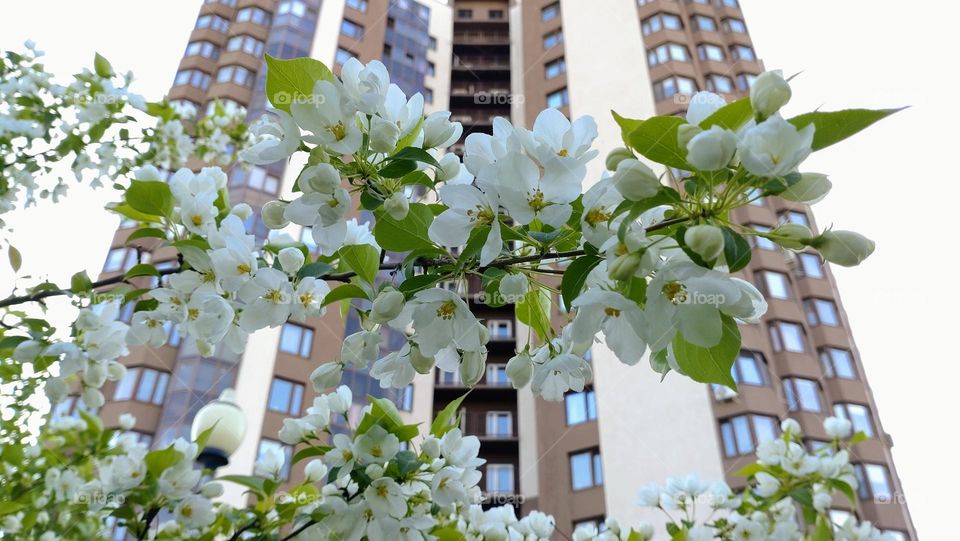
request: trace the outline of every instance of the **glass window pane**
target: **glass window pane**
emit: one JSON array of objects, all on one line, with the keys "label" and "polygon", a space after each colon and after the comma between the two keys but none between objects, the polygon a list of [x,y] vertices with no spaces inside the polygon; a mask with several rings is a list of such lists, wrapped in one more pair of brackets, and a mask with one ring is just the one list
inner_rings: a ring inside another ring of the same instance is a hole
[{"label": "glass window pane", "polygon": [[796,386],[797,397],[801,408],[806,411],[818,412],[822,410],[819,395],[818,386],[815,381],[804,379],[795,379],[794,382]]},{"label": "glass window pane", "polygon": [[151,369],[144,369],[139,384],[136,396],[136,401],[149,402],[153,394],[154,387],[157,379],[158,373]]},{"label": "glass window pane", "polygon": [[132,399],[134,389],[140,369],[138,368],[129,368],[122,379],[117,384],[114,395],[114,400],[120,401]]},{"label": "glass window pane", "polygon": [[804,334],[800,325],[788,322],[780,322],[779,325],[780,332],[782,336],[784,348],[788,351],[795,352],[805,352],[804,338]]},{"label": "glass window pane", "polygon": [[739,382],[754,385],[764,385],[764,379],[760,368],[759,363],[753,354],[741,354],[738,358],[737,365],[739,373]]},{"label": "glass window pane", "polygon": [[787,277],[784,273],[769,271],[764,271],[763,276],[767,294],[771,297],[781,299],[786,299],[790,298],[790,285]]},{"label": "glass window pane", "polygon": [[302,342],[300,348],[300,356],[305,358],[309,358],[311,353],[314,334],[313,330],[304,328],[302,332]]},{"label": "glass window pane", "polygon": [[566,404],[567,425],[571,425],[578,424],[586,421],[586,398],[585,393],[579,392],[567,394],[565,398]]},{"label": "glass window pane", "polygon": [[746,416],[739,416],[731,419],[736,438],[737,450],[739,454],[745,454],[751,452],[754,448],[752,435],[751,434],[748,420]]},{"label": "glass window pane", "polygon": [[292,389],[292,384],[286,380],[278,379],[274,379],[271,386],[268,402],[268,408],[275,411],[287,413],[288,411]]},{"label": "glass window pane", "polygon": [[870,484],[870,489],[874,498],[878,500],[889,501],[892,497],[892,493],[887,473],[886,466],[875,464],[866,464],[866,474]]},{"label": "glass window pane", "polygon": [[162,371],[159,375],[153,395],[153,398],[152,402],[157,405],[161,405],[163,403],[166,393],[166,389],[170,378],[170,374]]},{"label": "glass window pane", "polygon": [[736,445],[736,441],[732,425],[728,422],[721,423],[721,434],[723,442],[725,456],[730,457],[736,456],[738,454]]},{"label": "glass window pane", "polygon": [[586,393],[587,397],[587,415],[588,419],[593,420],[597,419],[597,415],[595,395],[594,391],[589,391]]},{"label": "glass window pane", "polygon": [[284,324],[282,329],[280,343],[280,350],[287,353],[298,354],[300,350],[301,341],[303,328],[292,324]]},{"label": "glass window pane", "polygon": [[847,350],[836,348],[830,348],[829,353],[832,362],[832,366],[837,377],[848,379],[856,379],[856,374],[851,353]]},{"label": "glass window pane", "polygon": [[570,457],[572,488],[575,490],[584,489],[593,486],[592,463],[591,452],[585,452],[572,455]]},{"label": "glass window pane", "polygon": [[298,384],[293,384],[293,392],[291,400],[290,405],[289,413],[296,415],[300,413],[302,406],[302,402],[304,387]]},{"label": "glass window pane", "polygon": [[823,271],[820,259],[816,254],[808,253],[801,253],[799,256],[803,275],[810,278],[823,278]]},{"label": "glass window pane", "polygon": [[821,324],[831,326],[840,326],[839,317],[836,306],[832,301],[821,299],[815,299],[815,304],[820,323]]},{"label": "glass window pane", "polygon": [[857,404],[847,404],[846,406],[849,418],[853,426],[854,431],[862,431],[868,436],[873,436],[873,428],[869,410],[864,406]]},{"label": "glass window pane", "polygon": [[777,433],[776,420],[771,417],[754,415],[753,418],[754,429],[757,437],[757,442],[761,442],[774,439],[777,437]]},{"label": "glass window pane", "polygon": [[601,456],[598,452],[593,455],[593,464],[594,486],[603,486],[603,472]]}]

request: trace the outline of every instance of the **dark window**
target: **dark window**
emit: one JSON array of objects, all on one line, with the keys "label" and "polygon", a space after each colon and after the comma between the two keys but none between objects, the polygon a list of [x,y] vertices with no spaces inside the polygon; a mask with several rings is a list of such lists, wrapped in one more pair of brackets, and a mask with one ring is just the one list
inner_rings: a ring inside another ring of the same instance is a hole
[{"label": "dark window", "polygon": [[555,19],[560,13],[560,6],[559,2],[555,2],[551,4],[542,8],[541,15],[542,22],[546,22]]},{"label": "dark window", "polygon": [[363,39],[364,27],[347,19],[343,19],[341,23],[341,32],[342,34],[357,40]]},{"label": "dark window", "polygon": [[565,87],[547,95],[547,107],[559,108],[569,104],[569,96],[567,88]]},{"label": "dark window", "polygon": [[563,42],[563,34],[561,29],[559,29],[546,34],[543,37],[543,45],[545,49],[549,49]]},{"label": "dark window", "polygon": [[566,66],[564,57],[560,57],[545,64],[545,75],[547,79],[552,79],[566,72]]}]

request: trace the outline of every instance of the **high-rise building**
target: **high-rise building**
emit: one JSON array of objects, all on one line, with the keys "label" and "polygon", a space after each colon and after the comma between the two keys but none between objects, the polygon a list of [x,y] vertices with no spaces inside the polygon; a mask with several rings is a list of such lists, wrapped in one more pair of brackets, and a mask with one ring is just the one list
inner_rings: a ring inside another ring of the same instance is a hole
[{"label": "high-rise building", "polygon": [[[689,471],[742,488],[737,471],[751,460],[758,440],[777,434],[780,419],[797,418],[812,448],[827,439],[820,422],[829,415],[845,417],[873,438],[856,446],[853,459],[860,482],[858,507],[836,500],[836,518],[852,513],[906,539],[917,539],[891,457],[891,437],[884,431],[830,270],[814,253],[786,253],[761,239],[754,246],[752,263],[738,274],[764,291],[771,307],[761,324],[741,325],[744,347],[733,369],[739,392],[705,386],[671,374],[663,383],[650,369],[623,366],[602,343],[591,350],[595,381],[581,393],[569,393],[562,403],[545,402],[509,386],[504,365],[527,333],[509,307],[492,309],[472,294],[478,284],[445,284],[463,292],[491,331],[486,374],[463,404],[463,429],[481,438],[486,503],[510,503],[523,512],[538,509],[555,515],[558,529],[568,536],[577,525],[615,517],[626,524],[664,519],[634,505],[638,487]],[[554,106],[569,116],[593,115],[598,121],[600,155],[623,143],[609,110],[634,118],[682,113],[692,93],[708,89],[732,99],[744,96],[763,66],[755,53],[738,3],[734,0],[208,0],[202,5],[169,97],[189,102],[202,112],[216,100],[244,105],[255,118],[265,109],[263,53],[282,58],[313,56],[337,71],[347,59],[382,60],[406,94],[423,93],[428,110],[445,109],[470,132],[490,132],[495,116],[509,117],[516,125],[530,126],[541,109]],[[249,474],[260,451],[284,445],[275,438],[284,417],[301,416],[315,395],[308,376],[319,363],[338,358],[342,337],[356,330],[359,322],[334,311],[303,324],[291,323],[254,334],[242,356],[220,351],[205,359],[172,329],[168,346],[135,349],[126,360],[128,378],[106,388],[108,402],[101,411],[108,422],[127,410],[137,416],[136,430],[156,446],[187,435],[194,412],[228,386],[236,388],[249,424],[247,438],[226,469]],[[381,390],[365,371],[351,371],[343,379],[356,396],[355,416],[367,394],[390,397],[410,419],[425,419],[465,391],[456,379],[440,374],[421,376],[407,390]],[[290,187],[301,162],[230,171],[231,198],[258,208]],[[763,230],[789,220],[817,228],[809,207],[770,197],[735,212],[736,221]],[[133,224],[122,224],[115,236],[101,277],[121,272],[137,261],[137,249],[124,244]],[[173,252],[138,241],[142,254],[160,265],[174,265]],[[384,331],[383,351],[399,346],[403,336]],[[268,230],[254,218],[246,225],[262,241]],[[604,166],[598,158],[589,169],[588,179],[598,179]],[[287,472],[290,480],[302,479],[302,464]],[[243,502],[239,489],[226,496]],[[309,244],[309,232],[293,231]],[[558,309],[557,322],[569,316]],[[462,139],[452,150],[462,153]]]}]

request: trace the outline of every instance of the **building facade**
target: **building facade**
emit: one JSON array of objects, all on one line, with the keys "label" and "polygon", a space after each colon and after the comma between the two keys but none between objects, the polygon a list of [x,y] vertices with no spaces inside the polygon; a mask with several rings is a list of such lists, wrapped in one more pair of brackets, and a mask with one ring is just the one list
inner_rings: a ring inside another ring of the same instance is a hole
[{"label": "building facade", "polygon": [[[568,537],[577,525],[615,517],[625,524],[641,520],[662,524],[663,518],[634,506],[636,491],[642,485],[693,470],[706,479],[724,479],[737,489],[745,484],[734,472],[752,459],[757,440],[777,433],[779,420],[789,416],[799,420],[812,448],[827,439],[820,422],[829,415],[845,416],[874,438],[856,446],[854,457],[861,486],[857,509],[837,499],[836,518],[851,513],[912,540],[917,540],[891,456],[892,441],[884,431],[830,270],[814,253],[787,254],[764,242],[757,242],[751,264],[738,275],[756,285],[767,297],[771,308],[761,323],[741,326],[743,350],[734,368],[738,394],[670,376],[663,382],[650,370],[622,366],[602,343],[591,349],[595,380],[583,393],[570,393],[562,403],[548,403],[509,386],[504,365],[527,334],[509,308],[491,308],[473,294],[478,284],[446,284],[463,292],[491,331],[486,375],[463,404],[463,429],[481,438],[486,504],[513,504],[522,512],[538,509],[555,515],[558,529]],[[542,109],[555,106],[569,116],[593,115],[598,121],[601,155],[622,143],[610,109],[632,118],[682,113],[692,93],[707,89],[733,99],[747,95],[752,79],[762,71],[737,0],[209,0],[202,4],[169,96],[204,111],[216,100],[246,106],[254,119],[265,109],[263,53],[282,58],[313,56],[337,71],[347,59],[382,60],[406,94],[423,93],[428,110],[450,110],[468,133],[490,131],[497,115],[529,127]],[[108,400],[102,412],[108,422],[128,410],[137,416],[136,430],[156,446],[187,435],[194,413],[226,387],[236,388],[248,421],[247,438],[227,468],[230,473],[249,473],[262,450],[283,445],[275,438],[284,417],[301,416],[315,395],[308,377],[317,364],[339,357],[341,339],[358,324],[333,310],[322,317],[256,333],[240,357],[222,351],[206,359],[172,329],[168,346],[134,349],[126,360],[128,378],[105,389]],[[366,394],[391,397],[412,420],[426,418],[466,391],[455,378],[440,374],[419,376],[409,389],[383,391],[363,370],[346,373],[344,383],[353,387],[357,415]],[[302,163],[295,162],[229,172],[232,203],[247,202],[255,209],[288,190]],[[735,220],[762,230],[788,220],[817,227],[808,207],[771,197],[736,212]],[[161,265],[175,263],[174,253],[139,239],[132,248],[124,243],[134,224],[123,224],[116,233],[101,278],[120,273],[137,261],[137,253]],[[253,218],[247,228],[262,241],[268,230]],[[590,166],[588,179],[599,179],[604,165],[599,158]],[[382,343],[385,353],[403,339],[388,333]],[[287,473],[290,480],[302,479],[302,463]],[[309,231],[290,231],[309,243]],[[240,489],[225,496],[242,503]],[[559,323],[570,316],[558,310],[554,317]],[[462,139],[452,150],[462,152]]]}]

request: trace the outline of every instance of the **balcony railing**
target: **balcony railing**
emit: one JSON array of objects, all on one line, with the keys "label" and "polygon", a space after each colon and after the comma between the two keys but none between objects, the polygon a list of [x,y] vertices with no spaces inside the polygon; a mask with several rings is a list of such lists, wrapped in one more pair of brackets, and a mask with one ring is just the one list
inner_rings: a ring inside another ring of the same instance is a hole
[{"label": "balcony railing", "polygon": [[479,70],[491,70],[498,69],[502,70],[510,68],[509,59],[505,58],[475,57],[465,57],[455,56],[453,63],[454,69]]},{"label": "balcony railing", "polygon": [[509,44],[510,40],[508,33],[496,32],[466,32],[463,31],[454,33],[453,40],[454,44],[479,44],[502,45]]}]

